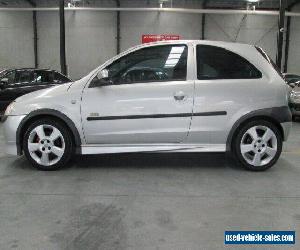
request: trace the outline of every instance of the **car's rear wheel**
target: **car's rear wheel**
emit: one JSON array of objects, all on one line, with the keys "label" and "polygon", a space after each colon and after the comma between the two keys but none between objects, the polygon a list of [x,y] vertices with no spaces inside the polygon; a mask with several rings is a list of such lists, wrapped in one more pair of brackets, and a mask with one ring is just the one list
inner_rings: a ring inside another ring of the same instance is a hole
[{"label": "car's rear wheel", "polygon": [[277,127],[273,123],[263,120],[258,121],[252,121],[248,123],[241,128],[237,134],[234,144],[235,154],[238,161],[247,169],[255,171],[262,171],[267,169],[273,166],[277,161],[281,153],[282,149],[282,137]]},{"label": "car's rear wheel", "polygon": [[23,144],[23,148],[25,155],[29,161],[33,164],[33,166],[41,170],[56,170],[66,165],[70,158],[73,152],[73,145],[71,135],[69,131],[61,121],[45,118],[44,119],[38,120],[32,123],[27,129],[24,135]]}]

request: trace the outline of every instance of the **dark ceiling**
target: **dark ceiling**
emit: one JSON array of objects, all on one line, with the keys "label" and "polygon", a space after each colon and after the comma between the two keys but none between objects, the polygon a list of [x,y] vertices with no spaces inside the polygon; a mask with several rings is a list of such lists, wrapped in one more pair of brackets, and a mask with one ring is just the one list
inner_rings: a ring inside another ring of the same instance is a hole
[{"label": "dark ceiling", "polygon": [[[203,4],[208,8],[214,8],[237,9],[247,9],[247,7],[255,5],[256,9],[279,9],[280,0],[65,0],[65,4],[72,3],[79,7],[115,7],[117,1],[121,1],[120,2],[121,7],[159,7],[159,5],[162,1],[164,7],[185,8],[202,8]],[[58,0],[0,0],[0,7],[30,7],[35,4],[38,7],[58,7]],[[294,5],[296,3],[300,3],[300,0],[285,0],[288,6]]]}]

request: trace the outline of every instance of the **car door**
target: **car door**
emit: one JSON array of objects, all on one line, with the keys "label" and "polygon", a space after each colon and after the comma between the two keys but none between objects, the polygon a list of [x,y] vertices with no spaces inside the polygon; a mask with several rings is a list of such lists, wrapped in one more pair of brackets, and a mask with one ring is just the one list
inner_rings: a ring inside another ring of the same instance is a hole
[{"label": "car door", "polygon": [[[190,123],[193,104],[193,99],[194,81],[191,79],[193,67],[188,66],[192,61],[192,47],[184,44],[177,44],[175,45],[164,45],[145,47],[129,53],[116,60],[106,67],[111,85],[99,87],[93,85],[93,81],[97,81],[97,75],[93,80],[83,91],[81,109],[83,130],[87,144],[136,144],[159,143],[178,143],[182,142],[186,139]],[[156,74],[144,74],[146,68],[159,72]],[[128,77],[125,72],[135,72],[134,77]],[[157,76],[164,72],[168,77],[162,78]],[[141,75],[137,76],[139,71]]]},{"label": "car door", "polygon": [[235,116],[240,109],[245,108],[245,103],[249,103],[255,104],[251,98],[252,94],[247,97],[247,93],[253,93],[255,91],[259,95],[258,89],[267,88],[266,80],[255,66],[242,56],[227,49],[221,47],[209,45],[200,44],[195,47],[196,74],[197,76],[195,83],[195,95],[192,121],[188,139],[187,141],[191,143],[214,144],[220,144],[225,145],[228,134],[234,120],[240,118]]}]

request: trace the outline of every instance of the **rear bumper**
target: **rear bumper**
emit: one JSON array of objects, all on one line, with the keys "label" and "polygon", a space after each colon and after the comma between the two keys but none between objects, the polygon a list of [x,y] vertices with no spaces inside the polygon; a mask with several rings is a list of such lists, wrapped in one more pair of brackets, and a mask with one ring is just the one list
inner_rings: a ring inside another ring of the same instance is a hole
[{"label": "rear bumper", "polygon": [[284,136],[283,140],[285,141],[287,140],[290,133],[291,128],[292,126],[292,122],[283,122],[285,123],[281,123],[281,124],[283,131],[283,136]]},{"label": "rear bumper", "polygon": [[21,122],[25,116],[26,115],[20,115],[18,116],[6,116],[2,118],[4,132],[4,136],[6,145],[6,152],[7,154],[16,155],[20,154],[17,149],[17,142],[16,138],[17,130]]}]

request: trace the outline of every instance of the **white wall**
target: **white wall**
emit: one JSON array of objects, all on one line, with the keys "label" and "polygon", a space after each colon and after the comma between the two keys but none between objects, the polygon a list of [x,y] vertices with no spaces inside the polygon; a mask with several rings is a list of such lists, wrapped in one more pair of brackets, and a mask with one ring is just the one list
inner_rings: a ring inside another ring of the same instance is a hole
[{"label": "white wall", "polygon": [[40,68],[49,68],[53,69],[60,70],[60,56],[59,25],[58,12],[37,12],[37,22],[38,44],[38,60]]},{"label": "white wall", "polygon": [[209,40],[218,40],[254,44],[263,48],[269,55],[274,61],[276,57],[277,47],[277,40],[278,18],[274,16],[270,16],[248,15],[245,18],[244,15],[217,15],[209,14],[211,15],[206,15],[205,38]]},{"label": "white wall", "polygon": [[[288,59],[288,72],[296,73],[300,74],[300,17],[292,17],[291,19],[290,32],[289,54]],[[299,5],[292,10],[294,11],[300,11],[300,4],[298,4]]]},{"label": "white wall", "polygon": [[[66,43],[67,63],[70,76],[75,79],[83,76],[116,54],[116,12],[105,12],[83,11],[73,12],[67,11],[65,19],[66,21]],[[147,13],[125,12],[121,14],[121,51],[125,50],[133,46],[141,43],[141,38],[142,34],[158,34],[163,33],[174,34],[178,34],[184,39],[199,39],[201,32],[201,15],[178,14],[170,13]],[[37,21],[38,23],[38,29],[39,43],[38,47],[39,55],[39,67],[46,68],[60,69],[59,36],[59,25],[58,12],[39,12]]]},{"label": "white wall", "polygon": [[34,66],[34,58],[33,37],[32,14],[31,12],[10,12],[0,11],[0,68],[19,67],[30,67]]},{"label": "white wall", "polygon": [[[115,36],[116,36],[115,13],[111,12],[91,12],[87,11],[73,12],[68,11],[65,16],[66,28],[66,46],[67,62],[69,74],[73,79],[77,79],[83,76],[116,54]],[[39,12],[38,16],[39,52],[39,63],[40,67],[51,68],[59,70],[60,68],[60,56],[59,33],[59,21],[58,12]]]},{"label": "white wall", "polygon": [[[75,79],[80,78],[105,61],[116,54],[116,12],[80,11],[74,12],[66,11],[66,39],[67,61],[70,76]],[[121,51],[125,50],[130,47],[140,43],[142,34],[178,34],[184,39],[201,39],[201,14],[169,13],[143,12],[121,12]],[[206,16],[205,35],[206,39],[243,42],[255,44],[264,48],[274,60],[276,56],[277,22],[277,16],[267,16],[249,15],[243,19],[244,15],[215,15],[211,14]],[[27,67],[34,66],[32,12],[1,12],[0,14],[0,67]],[[37,16],[38,30],[38,44],[39,64],[40,68],[51,68],[60,70],[59,29],[59,12],[38,12]],[[300,73],[300,18],[292,17],[288,71]]]},{"label": "white wall", "polygon": [[201,35],[201,15],[193,15],[181,13],[170,13],[142,12],[121,12],[121,49],[124,50],[128,48],[141,43],[141,38],[143,34],[178,34],[183,39],[200,39]]}]

